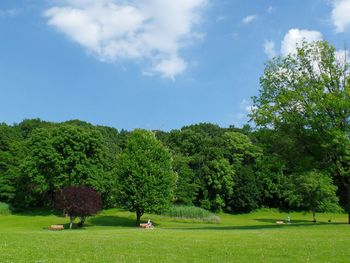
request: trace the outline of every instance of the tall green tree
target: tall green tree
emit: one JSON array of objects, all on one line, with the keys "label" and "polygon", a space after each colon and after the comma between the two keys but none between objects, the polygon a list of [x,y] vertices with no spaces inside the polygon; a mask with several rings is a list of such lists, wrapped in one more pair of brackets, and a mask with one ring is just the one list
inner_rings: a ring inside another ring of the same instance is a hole
[{"label": "tall green tree", "polygon": [[132,212],[136,212],[136,224],[139,225],[141,217],[145,212],[159,212],[168,207],[173,198],[173,194],[176,180],[176,176],[172,169],[172,158],[168,150],[161,142],[156,139],[155,135],[151,132],[144,130],[137,129],[127,135],[124,149],[117,157],[117,162],[116,177],[118,188],[117,195],[117,199],[122,207]]},{"label": "tall green tree", "polygon": [[261,87],[259,96],[254,98],[253,112],[251,116],[258,126],[271,129],[290,139],[290,143],[300,156],[310,156],[309,161],[305,162],[300,158],[295,158],[295,162],[300,161],[294,166],[295,171],[315,169],[327,170],[342,183],[346,190],[345,207],[349,214],[349,224],[350,222],[350,149],[349,129],[350,111],[350,69],[346,54],[341,59],[337,54],[335,48],[326,42],[316,42],[312,43],[303,43],[297,50],[297,54],[291,54],[286,57],[274,59],[267,63],[264,74],[260,79]]},{"label": "tall green tree", "polygon": [[233,179],[234,183],[233,191],[230,197],[227,201],[226,210],[230,212],[234,211],[237,212],[248,212],[259,207],[262,188],[261,182],[257,172],[257,162],[261,157],[261,149],[252,143],[252,142],[248,136],[242,133],[235,131],[229,131],[224,133],[223,138],[224,141],[223,146],[225,157],[228,159],[234,170],[234,175]]},{"label": "tall green tree", "polygon": [[177,153],[173,153],[173,169],[177,176],[176,186],[174,194],[174,198],[175,198],[174,202],[178,204],[189,205],[193,205],[194,200],[195,201],[198,189],[200,187],[200,183],[197,181],[195,171],[191,168],[191,164],[192,158],[189,156],[184,156]]},{"label": "tall green tree", "polygon": [[213,211],[221,211],[225,209],[227,201],[230,199],[234,190],[234,177],[235,173],[234,169],[227,159],[210,160],[203,166],[201,170],[202,178],[202,189],[201,189],[203,197],[201,201],[201,207]]}]

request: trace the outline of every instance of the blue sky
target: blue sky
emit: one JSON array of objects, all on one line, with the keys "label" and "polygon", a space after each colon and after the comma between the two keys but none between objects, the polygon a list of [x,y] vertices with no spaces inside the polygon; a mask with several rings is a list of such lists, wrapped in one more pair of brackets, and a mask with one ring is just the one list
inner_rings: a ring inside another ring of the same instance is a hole
[{"label": "blue sky", "polygon": [[248,121],[246,117],[251,105],[250,97],[258,94],[260,77],[264,69],[264,63],[273,56],[294,52],[296,44],[302,39],[309,41],[325,39],[341,51],[350,41],[350,0],[248,0],[135,0],[131,1],[125,0],[0,0],[0,122],[13,123],[28,118],[39,118],[51,121],[63,121],[73,119],[80,119],[96,124],[128,129],[139,128],[168,130],[199,122],[210,122],[225,126],[231,125],[240,126]]}]

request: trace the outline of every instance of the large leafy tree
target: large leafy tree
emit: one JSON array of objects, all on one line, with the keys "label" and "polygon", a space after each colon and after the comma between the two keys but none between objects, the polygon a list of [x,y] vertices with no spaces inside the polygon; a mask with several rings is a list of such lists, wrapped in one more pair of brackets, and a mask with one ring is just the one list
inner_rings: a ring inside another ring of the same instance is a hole
[{"label": "large leafy tree", "polygon": [[338,198],[336,194],[337,187],[333,184],[330,176],[320,172],[315,171],[311,171],[306,173],[300,174],[295,174],[289,177],[289,183],[285,193],[285,197],[292,206],[301,208],[308,211],[311,211],[313,215],[313,222],[316,222],[316,212],[334,212],[340,210],[338,204]]},{"label": "large leafy tree", "polygon": [[336,52],[335,48],[325,42],[304,43],[297,50],[297,54],[291,54],[286,57],[274,59],[267,64],[264,74],[261,79],[261,88],[259,96],[254,98],[254,105],[252,117],[258,126],[272,129],[283,138],[288,138],[288,145],[297,155],[294,161],[294,171],[309,170],[314,168],[327,171],[335,178],[342,183],[346,191],[346,209],[349,213],[349,224],[350,222],[350,141],[349,137],[350,97],[350,69],[346,53]]},{"label": "large leafy tree", "polygon": [[63,124],[45,128],[39,128],[32,131],[26,146],[30,149],[30,154],[28,154],[21,167],[23,175],[21,185],[22,190],[18,193],[23,195],[22,205],[37,205],[41,206],[50,204],[55,191],[65,186],[76,185],[87,185],[102,193],[108,192],[112,182],[109,177],[110,174],[106,168],[106,148],[101,135],[98,131],[87,128]]},{"label": "large leafy tree", "polygon": [[168,207],[173,198],[173,193],[175,186],[176,176],[172,169],[172,158],[168,150],[161,142],[156,139],[155,135],[151,132],[144,130],[137,129],[127,135],[124,149],[117,157],[117,170],[116,168],[118,192],[117,199],[122,207],[136,213],[136,224],[139,225],[141,216],[146,212],[159,212]]}]

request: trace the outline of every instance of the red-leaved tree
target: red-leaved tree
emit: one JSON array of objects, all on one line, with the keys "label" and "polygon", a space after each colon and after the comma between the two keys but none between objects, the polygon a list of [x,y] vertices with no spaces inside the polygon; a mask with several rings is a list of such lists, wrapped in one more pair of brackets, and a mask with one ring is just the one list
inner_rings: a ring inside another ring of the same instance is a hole
[{"label": "red-leaved tree", "polygon": [[54,198],[55,208],[62,211],[70,217],[70,229],[72,228],[74,220],[78,217],[80,221],[77,226],[82,226],[86,219],[86,217],[97,214],[101,209],[102,205],[101,196],[94,189],[84,186],[68,186],[56,192]]}]

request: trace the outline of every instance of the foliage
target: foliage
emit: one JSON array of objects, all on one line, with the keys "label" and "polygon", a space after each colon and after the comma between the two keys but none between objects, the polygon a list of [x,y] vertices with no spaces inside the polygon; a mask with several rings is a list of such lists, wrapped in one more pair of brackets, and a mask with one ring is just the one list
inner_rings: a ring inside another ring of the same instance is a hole
[{"label": "foliage", "polygon": [[80,217],[79,227],[83,225],[87,217],[97,214],[101,210],[102,206],[101,197],[96,191],[91,188],[83,186],[67,186],[62,189],[56,192],[54,200],[56,209],[61,211],[70,217],[70,228],[72,228],[72,225],[75,218]]},{"label": "foliage", "polygon": [[201,189],[204,200],[201,201],[201,206],[206,209],[213,211],[221,211],[225,206],[226,200],[230,199],[233,192],[234,180],[233,182],[234,175],[234,171],[228,160],[223,159],[209,161],[202,167],[201,172],[203,181],[201,185],[205,186]]},{"label": "foliage", "polygon": [[9,205],[5,203],[1,202],[0,203],[0,215],[7,215],[11,213],[11,210]]},{"label": "foliage", "polygon": [[235,186],[233,194],[227,203],[227,212],[249,212],[256,209],[260,206],[261,190],[261,183],[255,173],[252,167],[247,166],[242,166],[238,169],[234,178]]},{"label": "foliage", "polygon": [[109,191],[112,181],[108,172],[106,158],[106,147],[103,141],[101,134],[97,131],[87,128],[78,127],[65,124],[48,128],[40,128],[33,131],[27,142],[27,147],[31,149],[21,166],[21,170],[24,175],[21,179],[21,192],[25,194],[23,204],[42,206],[51,202],[53,193],[59,189],[69,185],[87,185],[104,194]]},{"label": "foliage", "polygon": [[338,197],[336,195],[337,187],[333,185],[332,179],[326,174],[315,171],[311,171],[303,174],[296,174],[290,177],[289,189],[285,192],[286,198],[290,203],[290,204],[303,209],[307,211],[312,211],[313,215],[313,221],[316,222],[316,212],[330,212],[339,211],[338,201]]},{"label": "foliage", "polygon": [[[286,148],[284,155],[289,164],[290,174],[316,169],[327,172],[333,176],[340,189],[344,189],[345,207],[349,213],[349,224],[350,222],[350,144],[349,134],[350,108],[350,68],[346,57],[339,59],[335,53],[335,49],[326,42],[315,42],[313,43],[305,43],[297,49],[297,53],[283,58],[274,59],[267,64],[264,74],[261,79],[261,88],[259,96],[254,98],[254,107],[251,116],[258,126],[273,130],[275,134],[281,138],[283,144]],[[281,145],[280,141],[277,145]]]},{"label": "foliage", "polygon": [[175,199],[174,202],[180,204],[191,205],[195,201],[197,192],[200,185],[196,180],[196,176],[195,172],[191,167],[191,161],[192,161],[191,157],[185,156],[178,154],[173,154],[173,169],[177,176],[176,186],[174,194]]},{"label": "foliage", "polygon": [[22,146],[20,142],[21,138],[19,131],[10,127],[5,124],[0,124],[0,201],[8,202],[12,202],[16,194],[16,184],[18,179],[18,175],[19,157],[21,154]]},{"label": "foliage", "polygon": [[146,212],[159,212],[167,208],[170,202],[173,198],[173,192],[175,187],[176,177],[172,169],[172,159],[168,150],[156,138],[153,133],[143,130],[135,130],[128,135],[126,141],[125,148],[117,157],[117,162],[116,177],[118,188],[117,199],[121,206],[131,211],[136,212],[137,217],[136,224],[139,225],[141,216]]},{"label": "foliage", "polygon": [[[242,133],[242,131],[233,127],[227,128],[221,128],[216,125],[204,123],[184,127],[180,130],[174,130],[167,134],[158,132],[157,135],[170,149],[175,157],[174,166],[178,175],[177,189],[188,189],[187,192],[181,191],[176,191],[176,194],[181,193],[179,203],[190,204],[189,201],[193,204],[212,211],[229,211],[238,210],[228,204],[232,199],[237,187],[236,182],[237,171],[243,171],[240,166],[249,166],[255,171],[256,167],[255,165],[256,161],[261,155],[261,149],[253,144],[248,136]],[[259,181],[253,180],[252,185],[257,188],[258,186],[253,185]],[[248,127],[246,127],[244,133],[249,133]]]},{"label": "foliage", "polygon": [[220,218],[217,216],[206,210],[205,209],[193,206],[171,206],[171,207],[162,213],[162,215],[163,215],[175,218],[194,219],[200,220],[206,222],[216,223],[220,223]]}]

